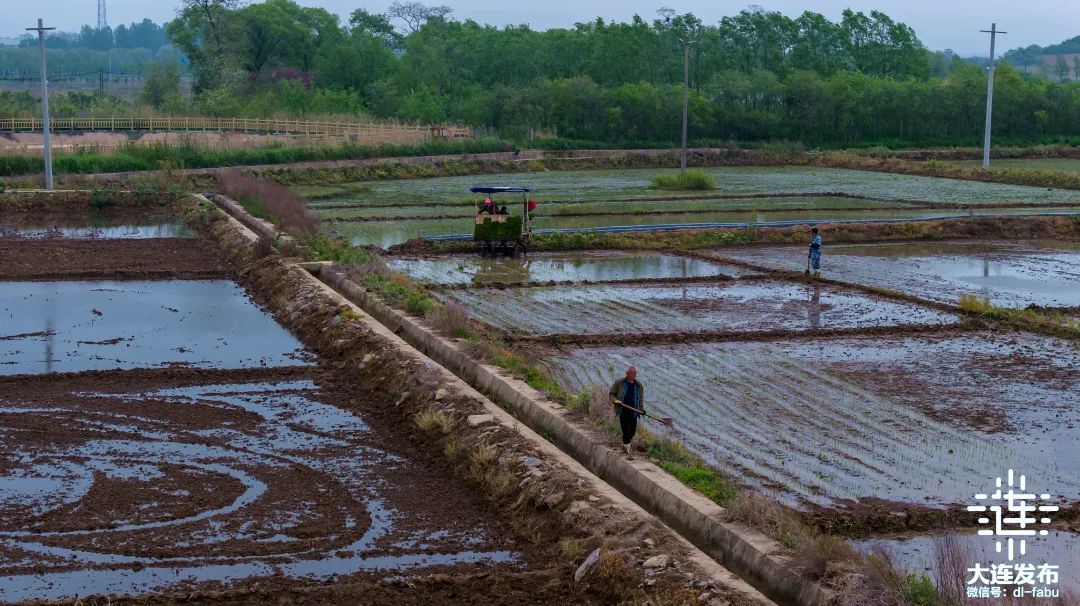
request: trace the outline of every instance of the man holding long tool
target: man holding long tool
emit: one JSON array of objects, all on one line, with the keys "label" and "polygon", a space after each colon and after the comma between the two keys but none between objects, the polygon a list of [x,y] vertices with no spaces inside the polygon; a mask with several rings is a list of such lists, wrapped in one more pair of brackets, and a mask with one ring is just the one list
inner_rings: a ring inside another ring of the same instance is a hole
[{"label": "man holding long tool", "polygon": [[645,414],[642,384],[636,380],[637,372],[636,367],[630,366],[626,371],[625,377],[616,380],[609,391],[609,395],[613,402],[615,415],[619,416],[624,448],[629,456],[631,452],[630,443],[636,432],[638,418]]}]

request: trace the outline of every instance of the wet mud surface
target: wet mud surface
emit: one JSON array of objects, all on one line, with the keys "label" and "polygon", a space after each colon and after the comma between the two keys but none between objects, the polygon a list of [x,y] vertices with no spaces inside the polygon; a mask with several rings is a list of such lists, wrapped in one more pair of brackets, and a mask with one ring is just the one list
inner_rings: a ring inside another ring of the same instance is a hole
[{"label": "wet mud surface", "polygon": [[698,278],[719,276],[738,277],[753,275],[752,271],[733,266],[663,253],[633,253],[618,251],[592,251],[581,253],[534,253],[526,257],[506,258],[482,258],[475,255],[418,259],[395,259],[388,261],[391,267],[422,283],[442,285],[468,285],[519,284],[534,282],[598,282],[640,279]]},{"label": "wet mud surface", "polygon": [[[1034,305],[1049,307],[1070,307],[1080,305],[1080,251],[1074,242],[1039,242],[1021,243],[974,241],[928,244],[895,243],[868,245],[826,245],[822,259],[823,275],[834,279],[895,290],[942,303],[955,304],[961,295],[969,294],[988,299],[996,305],[1015,307]],[[780,247],[769,246],[722,249],[709,254],[721,260],[727,258],[773,269],[800,271],[805,267],[806,251],[804,247]]]},{"label": "wet mud surface", "polygon": [[169,366],[189,366],[207,368],[237,368],[301,364],[306,357],[299,342],[263,311],[233,281],[164,280],[160,281],[120,281],[0,282],[0,375]]},{"label": "wet mud surface", "polygon": [[843,289],[819,285],[806,285],[772,281],[754,280],[712,284],[656,285],[603,285],[567,286],[509,289],[474,289],[443,292],[440,296],[463,304],[476,318],[511,334],[539,335],[568,334],[584,335],[632,333],[664,333],[723,330],[747,332],[951,324],[957,320],[953,315],[909,304],[890,301]]},{"label": "wet mud surface", "polygon": [[231,277],[234,268],[217,256],[210,244],[196,239],[166,238],[144,239],[92,240],[26,240],[0,239],[0,280],[66,280],[89,279],[133,280],[179,279],[214,279]]},{"label": "wet mud surface", "polygon": [[497,523],[470,491],[455,488],[439,467],[419,466],[409,444],[373,428],[345,408],[363,406],[353,388],[314,366],[227,371],[163,370],[118,371],[0,379],[0,431],[5,449],[0,457],[0,602],[37,598],[58,599],[93,593],[136,594],[210,585],[246,586],[274,576],[312,581],[347,580],[352,575],[452,571],[461,566],[474,570],[517,570],[529,560],[526,554],[499,536]]},{"label": "wet mud surface", "polygon": [[799,338],[772,342],[721,343],[665,346],[568,348],[551,353],[544,362],[563,386],[573,391],[593,386],[608,386],[629,364],[637,364],[651,413],[674,418],[677,437],[706,460],[793,504],[846,508],[845,503],[867,498],[937,507],[966,502],[1006,469],[1023,469],[1029,477],[1047,485],[1068,502],[1080,501],[1080,443],[1077,432],[1080,357],[1069,344],[1037,338],[958,333],[935,340],[903,336],[826,339]]}]

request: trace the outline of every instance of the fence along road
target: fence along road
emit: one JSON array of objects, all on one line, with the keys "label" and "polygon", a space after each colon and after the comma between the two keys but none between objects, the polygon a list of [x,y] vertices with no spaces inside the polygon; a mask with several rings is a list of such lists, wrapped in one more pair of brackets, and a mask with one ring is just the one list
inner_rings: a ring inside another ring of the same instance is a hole
[{"label": "fence along road", "polygon": [[[394,124],[379,124],[321,121],[202,117],[127,118],[112,117],[108,118],[73,118],[51,119],[52,131],[221,131],[318,136],[347,136],[359,142],[410,143],[433,139],[443,139],[452,140],[470,138],[472,134],[470,128],[457,126],[421,126]],[[43,130],[42,120],[34,118],[0,118],[0,132],[30,132]]]}]

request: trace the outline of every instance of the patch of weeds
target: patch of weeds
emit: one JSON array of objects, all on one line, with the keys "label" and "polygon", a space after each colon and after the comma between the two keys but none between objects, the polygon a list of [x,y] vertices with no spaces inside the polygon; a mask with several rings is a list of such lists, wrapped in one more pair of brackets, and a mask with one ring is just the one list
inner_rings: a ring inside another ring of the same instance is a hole
[{"label": "patch of weeds", "polygon": [[350,320],[360,320],[363,318],[363,314],[351,307],[347,307],[339,314],[343,317]]},{"label": "patch of weeds", "polygon": [[722,507],[728,507],[738,500],[738,491],[724,477],[714,470],[703,467],[678,465],[673,463],[660,462],[660,467],[672,475],[681,482],[694,489]]},{"label": "patch of weeds", "polygon": [[601,582],[597,588],[601,594],[601,597],[612,599],[623,599],[629,590],[638,582],[637,575],[630,567],[629,561],[625,555],[604,550],[601,554],[597,567],[597,574]]},{"label": "patch of weeds", "polygon": [[560,550],[565,562],[572,567],[577,565],[588,549],[584,540],[570,537],[565,537],[559,540]]},{"label": "patch of weeds", "polygon": [[907,578],[904,592],[908,602],[917,606],[937,606],[943,604],[941,597],[937,588],[930,577],[924,573],[910,573]]},{"label": "patch of weeds", "polygon": [[698,170],[689,170],[677,175],[660,175],[653,178],[650,186],[652,189],[671,190],[711,190],[715,189],[715,182],[707,175],[703,172]]},{"label": "patch of weeds", "polygon": [[433,327],[443,334],[450,337],[467,339],[472,336],[473,332],[467,309],[458,302],[449,302],[434,307],[426,316]]},{"label": "patch of weeds", "polygon": [[116,192],[110,189],[94,189],[91,193],[91,204],[97,211],[102,211],[111,205],[114,199]]},{"label": "patch of weeds", "polygon": [[410,291],[405,294],[404,306],[405,310],[416,315],[424,316],[435,308],[436,304],[435,300],[425,293],[416,291]]},{"label": "patch of weeds", "polygon": [[493,446],[486,444],[477,444],[469,451],[469,473],[474,479],[482,481],[496,463],[498,458],[498,452]]},{"label": "patch of weeds", "polygon": [[352,267],[360,266],[371,261],[374,256],[369,250],[351,246],[344,240],[334,238],[322,233],[316,232],[303,237],[299,238],[300,243],[310,249],[313,260],[322,261],[334,261]]},{"label": "patch of weeds", "polygon": [[448,436],[444,442],[443,447],[444,456],[448,459],[455,460],[461,447],[459,440],[453,436]]},{"label": "patch of weeds", "polygon": [[426,432],[433,432],[437,431],[443,435],[449,434],[452,429],[452,421],[446,413],[440,410],[426,410],[416,414],[415,421],[417,427]]},{"label": "patch of weeds", "polygon": [[539,434],[542,438],[551,443],[555,444],[555,435],[554,430],[550,427],[545,426],[540,429]]},{"label": "patch of weeds", "polygon": [[1024,309],[1003,307],[995,305],[988,299],[969,294],[959,296],[958,306],[966,312],[1009,322],[1025,329],[1052,335],[1073,338],[1080,338],[1080,319],[1068,316],[1056,310],[1035,307]]}]

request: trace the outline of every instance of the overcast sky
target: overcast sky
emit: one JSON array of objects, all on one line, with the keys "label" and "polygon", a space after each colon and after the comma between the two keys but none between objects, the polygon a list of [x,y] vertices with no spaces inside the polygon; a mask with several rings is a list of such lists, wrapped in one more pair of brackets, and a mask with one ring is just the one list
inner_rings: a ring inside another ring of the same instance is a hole
[{"label": "overcast sky", "polygon": [[[810,8],[835,20],[844,8],[866,11],[880,10],[912,26],[929,48],[937,50],[950,48],[964,55],[988,55],[988,39],[979,30],[988,29],[992,20],[1009,33],[998,41],[1002,50],[1032,44],[1049,45],[1080,34],[1080,0],[762,0],[747,2],[739,0],[590,0],[544,0],[540,2],[523,2],[519,0],[426,0],[430,4],[446,4],[452,7],[457,18],[499,25],[526,23],[537,29],[572,26],[574,22],[594,20],[598,15],[608,19],[626,20],[636,12],[651,21],[660,6],[669,6],[680,12],[693,12],[709,24],[753,4],[794,16]],[[0,28],[0,35],[18,35],[21,27],[34,25],[37,16],[64,30],[76,30],[83,24],[96,22],[96,0],[0,0],[0,14],[4,23]],[[107,0],[109,25],[141,20],[144,16],[161,22],[173,17],[177,3],[173,0]],[[302,5],[321,6],[346,17],[354,8],[363,7],[372,12],[383,12],[391,0],[363,2],[356,0],[299,0]]]}]

